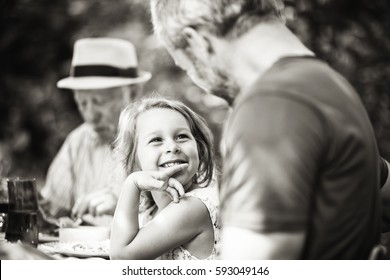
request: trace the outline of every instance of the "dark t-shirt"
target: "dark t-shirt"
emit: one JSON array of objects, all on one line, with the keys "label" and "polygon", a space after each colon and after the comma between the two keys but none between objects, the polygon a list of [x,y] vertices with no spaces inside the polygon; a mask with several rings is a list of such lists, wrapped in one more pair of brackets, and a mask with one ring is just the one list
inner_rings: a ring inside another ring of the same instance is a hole
[{"label": "dark t-shirt", "polygon": [[367,259],[372,247],[380,241],[380,202],[379,197],[380,181],[378,152],[373,130],[366,112],[358,96],[348,82],[326,64],[313,57],[288,57],[278,61],[245,93],[237,101],[225,129],[223,177],[220,196],[222,225],[237,226],[260,232],[305,232],[306,240],[300,257],[304,259]]}]

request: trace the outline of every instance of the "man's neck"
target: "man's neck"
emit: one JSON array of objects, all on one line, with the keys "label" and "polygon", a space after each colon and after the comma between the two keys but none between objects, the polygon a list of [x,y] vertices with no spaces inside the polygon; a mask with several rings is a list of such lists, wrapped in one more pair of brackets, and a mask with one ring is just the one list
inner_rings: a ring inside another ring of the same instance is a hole
[{"label": "man's neck", "polygon": [[260,24],[234,41],[227,45],[227,51],[224,53],[227,69],[232,69],[232,75],[239,85],[241,92],[248,88],[277,61],[283,57],[294,56],[301,56],[314,55],[290,30],[281,23],[277,22],[273,23],[266,23]]}]

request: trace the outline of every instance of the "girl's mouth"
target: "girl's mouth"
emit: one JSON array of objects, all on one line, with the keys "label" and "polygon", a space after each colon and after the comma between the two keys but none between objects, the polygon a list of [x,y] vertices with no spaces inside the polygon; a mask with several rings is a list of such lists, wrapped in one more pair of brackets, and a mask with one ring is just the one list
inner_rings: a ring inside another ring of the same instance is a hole
[{"label": "girl's mouth", "polygon": [[162,167],[167,168],[171,167],[185,163],[187,162],[180,160],[176,160],[178,161],[172,161],[166,162],[158,166]]}]

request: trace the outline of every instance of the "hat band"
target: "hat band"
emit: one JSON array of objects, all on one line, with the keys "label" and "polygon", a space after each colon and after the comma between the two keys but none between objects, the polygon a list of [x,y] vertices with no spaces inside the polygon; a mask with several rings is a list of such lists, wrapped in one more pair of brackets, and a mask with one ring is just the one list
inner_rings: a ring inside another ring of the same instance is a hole
[{"label": "hat band", "polygon": [[138,77],[138,73],[137,68],[132,67],[124,69],[105,65],[83,65],[81,66],[76,66],[72,67],[71,72],[71,76],[74,77],[98,76],[115,77],[136,78]]}]

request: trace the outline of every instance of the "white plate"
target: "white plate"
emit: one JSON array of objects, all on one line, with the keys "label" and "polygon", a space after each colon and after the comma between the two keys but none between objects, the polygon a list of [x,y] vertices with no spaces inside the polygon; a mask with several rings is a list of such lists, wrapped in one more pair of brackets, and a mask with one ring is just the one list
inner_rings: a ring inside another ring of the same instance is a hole
[{"label": "white plate", "polygon": [[58,253],[69,256],[78,257],[96,257],[109,258],[109,239],[104,241],[84,242],[51,242],[38,245],[40,250],[46,253]]}]

